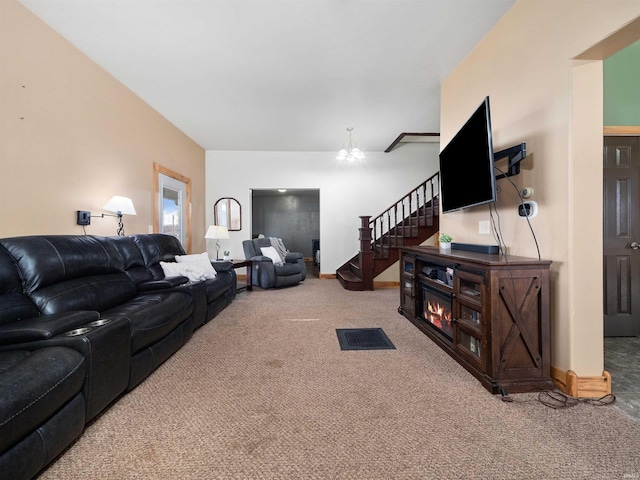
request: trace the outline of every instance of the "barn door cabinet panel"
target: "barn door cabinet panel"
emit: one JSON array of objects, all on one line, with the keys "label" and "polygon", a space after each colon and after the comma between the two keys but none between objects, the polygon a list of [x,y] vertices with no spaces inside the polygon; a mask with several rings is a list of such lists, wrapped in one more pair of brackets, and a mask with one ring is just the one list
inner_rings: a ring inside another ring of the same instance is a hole
[{"label": "barn door cabinet panel", "polygon": [[401,250],[400,275],[400,306],[397,310],[470,372],[492,393],[539,391],[553,388],[550,372],[549,283],[549,261],[522,257],[494,255],[454,250],[442,251],[434,247],[405,247]]}]

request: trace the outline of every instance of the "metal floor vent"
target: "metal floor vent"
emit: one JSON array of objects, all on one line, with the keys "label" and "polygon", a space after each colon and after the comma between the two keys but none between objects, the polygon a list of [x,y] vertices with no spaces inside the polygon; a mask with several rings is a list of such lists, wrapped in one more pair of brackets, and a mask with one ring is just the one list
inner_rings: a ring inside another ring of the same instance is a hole
[{"label": "metal floor vent", "polygon": [[381,328],[361,328],[359,329],[336,329],[337,334],[341,350],[368,350],[391,349],[396,348]]}]

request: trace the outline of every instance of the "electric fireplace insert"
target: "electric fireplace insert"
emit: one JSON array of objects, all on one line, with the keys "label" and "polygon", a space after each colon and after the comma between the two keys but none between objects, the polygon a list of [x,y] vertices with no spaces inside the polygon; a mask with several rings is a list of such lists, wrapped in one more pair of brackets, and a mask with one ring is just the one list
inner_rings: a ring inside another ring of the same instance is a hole
[{"label": "electric fireplace insert", "polygon": [[422,318],[430,325],[451,340],[453,335],[452,320],[452,293],[443,291],[421,282],[422,306]]}]

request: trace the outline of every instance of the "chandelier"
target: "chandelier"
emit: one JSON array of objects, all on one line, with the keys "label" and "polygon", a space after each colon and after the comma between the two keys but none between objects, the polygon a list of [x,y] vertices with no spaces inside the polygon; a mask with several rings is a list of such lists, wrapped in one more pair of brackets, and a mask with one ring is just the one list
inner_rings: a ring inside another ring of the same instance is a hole
[{"label": "chandelier", "polygon": [[349,127],[346,129],[349,133],[348,144],[347,148],[342,148],[338,153],[336,159],[340,161],[346,160],[348,161],[361,160],[365,158],[364,154],[358,146],[357,144],[353,145],[352,139],[352,135],[353,127]]}]

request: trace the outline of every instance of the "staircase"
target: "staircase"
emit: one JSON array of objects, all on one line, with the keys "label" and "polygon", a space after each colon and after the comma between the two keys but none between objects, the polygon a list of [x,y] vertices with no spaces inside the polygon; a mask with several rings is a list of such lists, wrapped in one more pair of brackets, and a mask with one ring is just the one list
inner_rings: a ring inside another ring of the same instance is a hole
[{"label": "staircase", "polygon": [[360,252],[336,270],[336,276],[345,289],[354,291],[373,290],[373,279],[399,260],[398,247],[419,245],[437,232],[439,228],[439,205],[438,201],[439,181],[439,174],[436,173],[424,182],[396,202],[384,212],[373,219],[368,216],[361,216],[360,237]]}]

